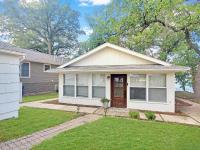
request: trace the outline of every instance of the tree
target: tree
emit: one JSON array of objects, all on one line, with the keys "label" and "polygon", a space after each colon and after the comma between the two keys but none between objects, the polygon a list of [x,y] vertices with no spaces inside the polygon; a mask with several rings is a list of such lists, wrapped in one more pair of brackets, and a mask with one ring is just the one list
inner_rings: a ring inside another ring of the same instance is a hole
[{"label": "tree", "polygon": [[200,35],[200,3],[190,4],[186,4],[184,0],[173,0],[175,1],[167,0],[164,1],[160,0],[123,0],[125,1],[114,0],[101,14],[93,16],[89,18],[90,27],[93,29],[93,33],[90,38],[96,45],[107,41],[116,44],[132,49],[141,53],[145,53],[150,48],[156,46],[160,46],[159,54],[159,58],[166,61],[174,61],[174,56],[178,55],[180,51],[187,53],[194,51],[195,57],[197,56],[195,67],[193,66],[189,66],[192,68],[191,73],[193,81],[192,83],[194,91],[197,97],[200,97],[200,48],[198,44],[199,39]]},{"label": "tree", "polygon": [[35,2],[29,3],[24,0],[7,0],[2,2],[1,7],[2,5],[2,11],[0,11],[1,18],[3,18],[0,29],[2,29],[1,32],[8,32],[10,37],[13,41],[13,43],[21,47],[26,48],[34,49],[46,53],[59,55],[62,54],[73,54],[78,45],[78,35],[84,33],[80,30],[79,19],[79,13],[73,10],[66,4],[61,3],[59,0],[39,0]]}]

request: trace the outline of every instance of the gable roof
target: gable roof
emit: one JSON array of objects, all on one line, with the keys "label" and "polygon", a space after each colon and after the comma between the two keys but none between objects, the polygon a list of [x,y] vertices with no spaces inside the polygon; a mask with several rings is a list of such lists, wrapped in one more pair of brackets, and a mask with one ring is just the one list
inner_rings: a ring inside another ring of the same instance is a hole
[{"label": "gable roof", "polygon": [[63,68],[70,65],[83,59],[97,52],[102,50],[107,47],[109,47],[121,52],[140,58],[153,62],[160,65],[167,66],[171,66],[172,64],[162,61],[146,55],[144,55],[140,53],[133,51],[130,50],[116,45],[108,43],[105,43],[101,45],[86,53],[68,62],[64,64],[57,68]]},{"label": "gable roof", "polygon": [[7,43],[0,41],[0,50],[2,50],[15,53],[17,52],[25,54],[25,60],[28,61],[42,63],[57,65],[61,65],[69,61],[69,59],[64,58],[56,56],[43,53],[33,50],[29,49],[25,49],[17,47],[8,43]]}]

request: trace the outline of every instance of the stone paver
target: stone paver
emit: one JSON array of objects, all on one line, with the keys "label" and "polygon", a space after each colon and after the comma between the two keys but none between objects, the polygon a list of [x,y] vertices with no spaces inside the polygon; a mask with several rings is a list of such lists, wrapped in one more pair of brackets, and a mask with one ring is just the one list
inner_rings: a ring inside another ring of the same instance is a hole
[{"label": "stone paver", "polygon": [[139,112],[140,116],[140,119],[144,120],[148,120],[147,119],[144,113],[143,112]]},{"label": "stone paver", "polygon": [[163,121],[162,116],[161,118],[160,114],[155,114],[156,118],[155,120],[158,121]]},{"label": "stone paver", "polygon": [[79,112],[84,113],[93,113],[99,108],[91,107],[80,107],[80,108]]},{"label": "stone paver", "polygon": [[186,124],[196,125],[200,125],[200,123],[196,121],[190,117],[186,116],[182,116],[172,115],[160,114],[164,121],[169,122],[181,123]]},{"label": "stone paver", "polygon": [[62,132],[67,131],[71,129],[87,123],[92,122],[102,117],[103,116],[93,114],[89,114],[84,116],[83,116],[64,123],[57,126],[45,129],[41,131],[36,132],[30,135],[25,136],[17,139],[12,140],[2,143],[0,143],[0,150],[4,150],[8,149],[10,150],[14,149],[15,150],[25,150],[30,149],[35,145],[39,144],[40,143],[46,139],[52,138],[54,136]]}]

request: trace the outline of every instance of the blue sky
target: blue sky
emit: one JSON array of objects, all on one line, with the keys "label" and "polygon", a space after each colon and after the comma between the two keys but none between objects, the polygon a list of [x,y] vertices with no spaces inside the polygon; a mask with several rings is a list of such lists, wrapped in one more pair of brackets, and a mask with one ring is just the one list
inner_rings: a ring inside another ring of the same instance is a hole
[{"label": "blue sky", "polygon": [[93,15],[95,11],[100,11],[107,5],[112,1],[110,0],[60,0],[64,3],[65,3],[69,4],[71,8],[79,12],[80,14],[80,18],[79,18],[82,31],[83,29],[86,33],[86,35],[82,35],[79,37],[79,41],[85,41],[92,32],[92,31],[89,27],[88,23],[87,22],[86,16]]}]

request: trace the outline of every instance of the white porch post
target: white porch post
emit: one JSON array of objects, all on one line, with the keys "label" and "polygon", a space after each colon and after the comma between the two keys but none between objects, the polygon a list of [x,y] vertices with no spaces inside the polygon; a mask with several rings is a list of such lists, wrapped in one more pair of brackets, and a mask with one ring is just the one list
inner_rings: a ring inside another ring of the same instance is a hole
[{"label": "white porch post", "polygon": [[88,74],[89,78],[88,89],[88,95],[89,99],[92,99],[92,73]]},{"label": "white porch post", "polygon": [[64,83],[64,79],[63,76],[65,75],[60,73],[59,76],[59,102],[60,100],[63,96],[63,87]]},{"label": "white porch post", "polygon": [[130,74],[127,74],[127,85],[128,83],[127,88],[127,109],[129,104],[130,98]]},{"label": "white porch post", "polygon": [[[105,76],[105,80],[106,88],[105,86],[106,93],[105,94],[106,98],[111,100],[111,85],[110,87],[111,81],[111,74],[110,73],[106,73]],[[109,106],[110,108],[110,103]]]}]

